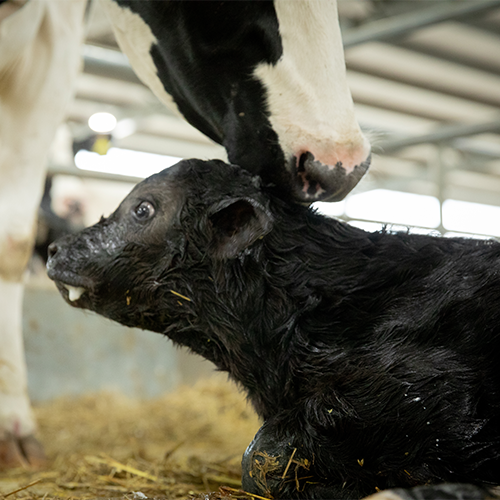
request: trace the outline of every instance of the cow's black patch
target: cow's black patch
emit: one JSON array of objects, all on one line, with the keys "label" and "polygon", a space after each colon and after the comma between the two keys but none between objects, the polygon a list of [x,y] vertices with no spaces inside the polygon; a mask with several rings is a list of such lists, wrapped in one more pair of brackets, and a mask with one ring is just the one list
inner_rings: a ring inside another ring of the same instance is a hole
[{"label": "cow's black patch", "polygon": [[182,114],[195,127],[226,148],[230,161],[243,167],[251,172],[261,174],[266,180],[283,186],[290,182],[284,170],[285,160],[276,134],[269,123],[265,91],[262,85],[253,75],[254,68],[260,63],[276,64],[283,51],[276,13],[272,1],[156,1],[114,0],[119,4],[140,15],[151,29],[158,42],[150,51],[165,90],[172,96]]}]

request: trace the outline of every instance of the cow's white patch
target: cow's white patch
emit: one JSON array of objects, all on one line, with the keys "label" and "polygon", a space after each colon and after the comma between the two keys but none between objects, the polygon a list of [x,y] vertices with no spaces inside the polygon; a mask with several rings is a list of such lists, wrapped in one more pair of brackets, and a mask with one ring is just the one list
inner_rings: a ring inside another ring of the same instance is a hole
[{"label": "cow's white patch", "polygon": [[21,326],[21,312],[23,293],[23,285],[19,283],[6,282],[0,279],[0,407],[0,439],[5,438],[6,432],[18,436],[25,436],[31,434],[36,428],[27,393],[27,372],[24,358],[23,341]]},{"label": "cow's white patch", "polygon": [[313,0],[303,1],[275,0],[275,4],[284,53],[276,65],[258,64],[254,74],[266,87],[271,126],[278,134],[280,145],[286,155],[299,157],[303,152],[311,152],[317,160],[326,165],[336,165],[339,161],[348,173],[366,159],[370,150],[369,143],[361,132],[355,118],[352,98],[347,83],[342,41],[337,15],[336,3],[331,0]]},{"label": "cow's white patch", "polygon": [[156,67],[150,53],[151,46],[157,44],[157,40],[150,28],[139,15],[133,12],[128,7],[122,7],[112,0],[101,0],[102,5],[106,11],[112,25],[115,36],[120,47],[127,56],[133,69],[137,75],[169,109],[173,110],[181,116],[173,99],[165,90],[163,84],[158,76]]}]

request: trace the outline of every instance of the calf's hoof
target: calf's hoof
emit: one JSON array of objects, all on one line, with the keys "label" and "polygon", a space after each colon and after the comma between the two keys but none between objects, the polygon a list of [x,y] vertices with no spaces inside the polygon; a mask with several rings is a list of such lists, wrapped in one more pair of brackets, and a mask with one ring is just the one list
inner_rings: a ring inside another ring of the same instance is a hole
[{"label": "calf's hoof", "polygon": [[242,488],[247,492],[266,497],[277,498],[307,498],[310,491],[303,492],[307,486],[307,482],[313,475],[311,470],[312,460],[303,457],[301,447],[296,448],[288,439],[279,438],[272,425],[265,423],[258,432],[243,455],[242,464]]},{"label": "calf's hoof", "polygon": [[47,463],[47,458],[43,448],[39,441],[32,435],[21,437],[17,437],[10,435],[0,440],[0,470],[5,470],[11,468],[21,467],[28,468],[43,468]]}]

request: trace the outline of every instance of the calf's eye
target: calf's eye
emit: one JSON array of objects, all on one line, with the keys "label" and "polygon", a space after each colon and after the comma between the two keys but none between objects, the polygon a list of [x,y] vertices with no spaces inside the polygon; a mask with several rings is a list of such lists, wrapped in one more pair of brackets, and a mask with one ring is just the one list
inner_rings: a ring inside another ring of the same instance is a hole
[{"label": "calf's eye", "polygon": [[155,208],[151,203],[146,201],[142,201],[133,211],[135,218],[141,221],[147,220],[153,217],[155,213]]}]

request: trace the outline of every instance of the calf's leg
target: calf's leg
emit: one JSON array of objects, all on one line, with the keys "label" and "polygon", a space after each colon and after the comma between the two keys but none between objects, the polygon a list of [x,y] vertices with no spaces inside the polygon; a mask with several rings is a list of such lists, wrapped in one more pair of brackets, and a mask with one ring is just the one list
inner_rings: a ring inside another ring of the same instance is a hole
[{"label": "calf's leg", "polygon": [[321,477],[315,466],[315,456],[304,443],[308,437],[300,432],[294,433],[287,432],[283,433],[283,425],[267,421],[260,429],[244,454],[242,461],[242,489],[250,493],[273,498],[341,499],[346,498],[361,498],[357,494],[345,488],[344,484],[332,485],[331,478]]},{"label": "calf's leg", "polygon": [[[347,460],[336,460],[337,467],[320,469],[319,463],[332,458],[331,449],[326,456],[321,456],[322,448],[312,434],[307,432],[304,425],[293,428],[286,425],[286,418],[279,422],[266,421],[246,450],[242,460],[242,488],[247,492],[270,498],[305,499],[351,499],[382,500],[486,500],[499,497],[493,493],[477,485],[454,483],[433,484],[406,488],[394,488],[387,486],[381,491],[375,486],[376,476],[371,478],[363,477],[362,463],[358,474],[348,468]],[[376,491],[380,493],[369,494]]]}]

